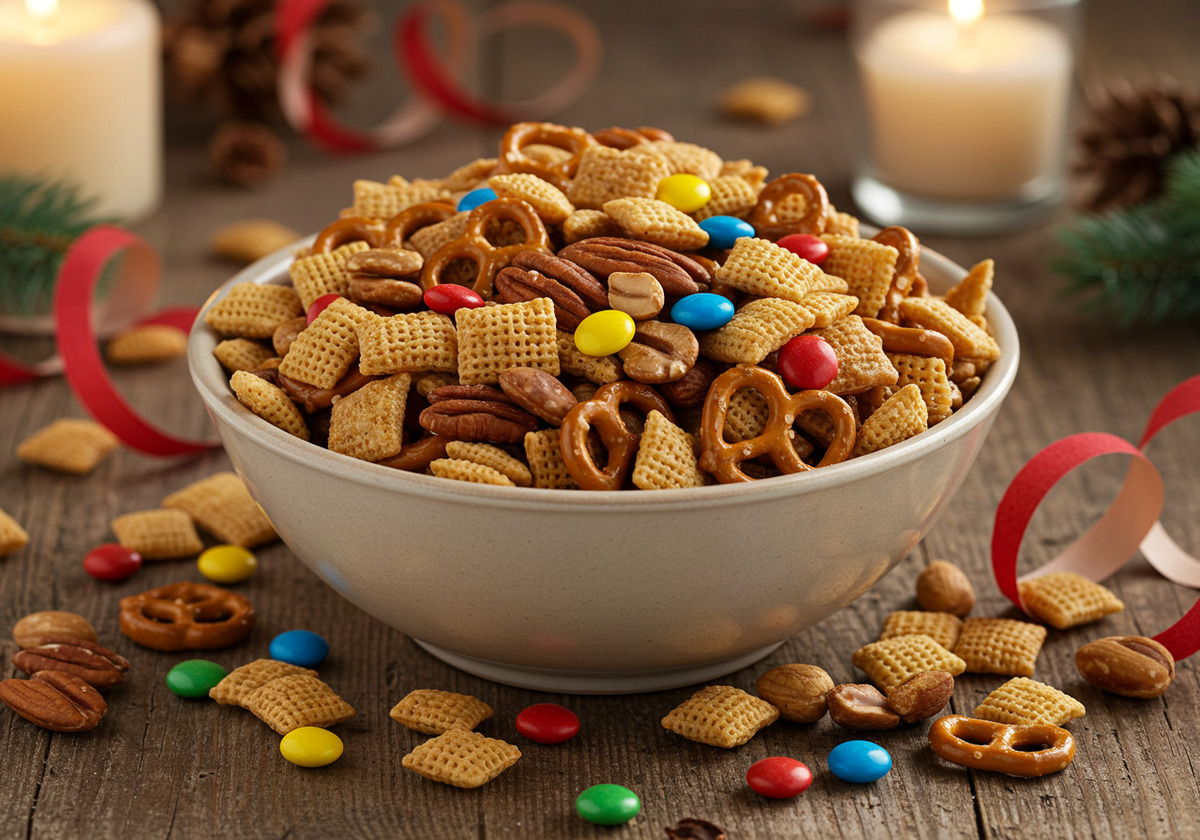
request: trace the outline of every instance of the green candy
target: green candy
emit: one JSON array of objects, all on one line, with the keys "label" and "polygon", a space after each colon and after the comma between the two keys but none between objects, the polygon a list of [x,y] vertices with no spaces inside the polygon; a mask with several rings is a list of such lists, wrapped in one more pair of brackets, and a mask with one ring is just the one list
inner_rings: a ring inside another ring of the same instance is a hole
[{"label": "green candy", "polygon": [[600,825],[617,825],[626,823],[635,817],[641,810],[640,800],[636,793],[624,786],[613,784],[596,784],[582,791],[576,799],[575,806],[577,813],[587,821]]},{"label": "green candy", "polygon": [[210,660],[195,659],[182,662],[173,667],[167,674],[165,680],[167,687],[176,695],[187,698],[198,698],[207,697],[210,689],[219,683],[228,673],[224,667]]}]

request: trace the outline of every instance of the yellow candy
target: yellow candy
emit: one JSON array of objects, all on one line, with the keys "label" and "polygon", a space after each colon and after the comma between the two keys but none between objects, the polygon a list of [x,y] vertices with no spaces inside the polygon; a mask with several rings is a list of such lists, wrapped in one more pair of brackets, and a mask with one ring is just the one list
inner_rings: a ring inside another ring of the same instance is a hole
[{"label": "yellow candy", "polygon": [[634,337],[636,325],[631,316],[620,310],[611,309],[596,312],[588,316],[580,323],[575,332],[575,345],[580,352],[592,356],[604,356],[616,353],[628,345]]},{"label": "yellow candy", "polygon": [[321,767],[333,763],[343,754],[343,743],[337,735],[325,729],[312,726],[304,726],[293,730],[284,735],[280,743],[280,751],[284,758],[294,764],[304,767]]},{"label": "yellow candy", "polygon": [[711,187],[706,181],[693,174],[681,173],[666,177],[659,182],[656,195],[657,199],[664,202],[685,213],[695,212],[707,204],[711,197]]},{"label": "yellow candy", "polygon": [[199,557],[197,563],[200,574],[215,582],[230,584],[244,581],[255,573],[258,564],[254,554],[242,547],[231,545],[218,545],[206,549]]}]

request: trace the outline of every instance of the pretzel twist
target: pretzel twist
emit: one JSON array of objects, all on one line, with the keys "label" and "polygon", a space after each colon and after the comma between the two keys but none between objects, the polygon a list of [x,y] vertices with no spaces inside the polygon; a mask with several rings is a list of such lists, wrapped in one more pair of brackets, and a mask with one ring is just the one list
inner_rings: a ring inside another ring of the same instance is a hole
[{"label": "pretzel twist", "polygon": [[181,582],[163,586],[120,600],[119,627],[136,644],[162,651],[175,651],[197,649],[211,650],[229,647],[244,640],[254,625],[255,615],[250,603],[244,596],[212,585]]},{"label": "pretzel twist", "polygon": [[1061,727],[1046,724],[1014,726],[957,715],[948,715],[934,722],[929,732],[930,747],[943,759],[963,766],[1021,777],[1037,777],[1062,770],[1072,762],[1076,744],[1070,733]]},{"label": "pretzel twist", "polygon": [[[549,182],[561,190],[566,191],[570,180],[575,174],[584,150],[598,144],[591,134],[581,128],[572,128],[545,122],[521,122],[511,126],[500,141],[496,170],[497,174],[508,173],[531,173]],[[524,148],[533,144],[548,145],[563,149],[571,154],[559,162],[548,163],[535,160],[525,155]]]},{"label": "pretzel twist", "polygon": [[433,201],[411,205],[398,213],[387,221],[385,228],[380,238],[380,245],[386,247],[403,248],[405,243],[416,230],[442,222],[456,215],[458,211],[454,204],[444,201]]},{"label": "pretzel twist", "polygon": [[889,288],[885,295],[884,304],[878,314],[877,319],[895,324],[899,322],[899,302],[911,293],[918,274],[920,247],[917,237],[908,229],[900,226],[889,226],[879,231],[871,240],[896,248],[899,254]]},{"label": "pretzel twist", "polygon": [[312,254],[329,253],[342,245],[355,241],[365,241],[373,248],[379,247],[387,224],[380,219],[364,216],[348,216],[340,219],[332,223],[319,232],[312,246]]},{"label": "pretzel twist", "polygon": [[[789,173],[780,176],[768,183],[759,194],[757,202],[745,217],[746,221],[754,227],[757,235],[774,242],[786,235],[800,233],[819,235],[824,232],[830,212],[830,203],[824,186],[812,175],[800,173]],[[782,222],[778,215],[781,203],[787,198],[798,194],[805,198],[805,213],[800,219],[790,222]]]},{"label": "pretzel twist", "polygon": [[948,373],[954,361],[954,347],[949,338],[940,332],[916,327],[904,327],[879,319],[863,317],[862,321],[868,330],[881,338],[884,352],[938,357],[944,359]]},{"label": "pretzel twist", "polygon": [[[833,394],[822,390],[807,390],[791,395],[778,375],[757,366],[732,368],[716,378],[710,387],[703,411],[700,430],[701,446],[700,466],[723,483],[747,482],[754,480],[738,466],[744,461],[767,455],[784,474],[792,474],[814,469],[803,461],[793,446],[793,424],[799,412],[814,409],[825,411],[834,423],[833,439],[817,467],[838,463],[848,458],[856,441],[857,427],[853,411],[845,401]],[[730,397],[742,388],[753,388],[767,400],[769,408],[768,418],[763,432],[754,437],[734,443],[725,441],[724,430]]]},{"label": "pretzel twist", "polygon": [[[674,415],[666,401],[651,386],[625,380],[602,385],[592,398],[578,403],[568,412],[561,425],[560,445],[566,467],[578,485],[584,490],[620,490],[632,468],[640,437],[628,428],[618,412],[622,404],[629,403],[645,414],[655,409],[674,423]],[[593,427],[598,432],[607,451],[607,461],[603,470],[596,465],[588,449],[588,435]]]}]

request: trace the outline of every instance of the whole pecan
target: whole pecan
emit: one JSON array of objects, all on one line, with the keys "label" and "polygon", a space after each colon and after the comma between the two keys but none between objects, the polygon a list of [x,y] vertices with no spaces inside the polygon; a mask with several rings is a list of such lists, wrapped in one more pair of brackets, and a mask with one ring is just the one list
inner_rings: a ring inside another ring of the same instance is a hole
[{"label": "whole pecan", "polygon": [[472,386],[452,385],[436,389],[428,395],[430,405],[420,415],[420,425],[430,432],[450,439],[499,443],[518,443],[523,441],[526,433],[537,429],[538,421],[536,417],[518,406],[501,390],[484,385]]},{"label": "whole pecan", "polygon": [[22,717],[43,728],[60,732],[81,732],[95,729],[107,711],[107,704],[95,688],[77,676],[59,671],[39,671],[29,679],[7,679],[0,682],[0,700]]},{"label": "whole pecan", "polygon": [[616,237],[593,237],[570,244],[558,252],[558,257],[567,259],[604,278],[615,272],[635,273],[644,272],[651,274],[658,280],[667,298],[677,298],[700,291],[700,283],[707,284],[711,279],[710,273],[703,265],[688,256],[651,243]]},{"label": "whole pecan", "polygon": [[608,307],[607,293],[604,286],[586,270],[573,262],[540,252],[528,251],[517,254],[510,265],[499,271],[494,281],[497,301],[512,303],[548,297],[554,302],[557,325],[561,330],[572,331],[591,313]]},{"label": "whole pecan", "polygon": [[111,688],[121,683],[129,666],[128,661],[118,654],[96,643],[87,640],[58,635],[48,635],[38,638],[37,644],[17,652],[13,658],[13,665],[28,674],[46,671],[57,671],[74,675],[100,690]]}]

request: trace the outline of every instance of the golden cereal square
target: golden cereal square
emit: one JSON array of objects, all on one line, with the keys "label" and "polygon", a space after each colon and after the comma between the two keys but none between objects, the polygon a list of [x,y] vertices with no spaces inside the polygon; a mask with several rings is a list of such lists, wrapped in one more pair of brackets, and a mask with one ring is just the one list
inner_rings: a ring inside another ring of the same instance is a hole
[{"label": "golden cereal square", "polygon": [[700,335],[701,354],[717,361],[733,363],[758,364],[793,338],[811,327],[814,320],[812,313],[801,304],[778,298],[758,298],[745,303],[725,325]]},{"label": "golden cereal square", "polygon": [[274,350],[258,341],[244,338],[233,338],[220,341],[214,349],[214,355],[218,361],[227,371],[234,372],[241,370],[250,371],[259,367],[268,360],[275,357]]},{"label": "golden cereal square", "polygon": [[827,233],[820,238],[829,246],[829,253],[821,265],[823,272],[846,279],[850,294],[859,298],[856,314],[866,317],[876,317],[885,302],[886,295],[891,285],[899,253],[894,247],[870,240]]},{"label": "golden cereal square", "polygon": [[438,735],[455,728],[473,730],[482,722],[492,717],[494,711],[488,704],[473,696],[447,691],[431,689],[419,689],[410,692],[390,710],[389,716],[406,727],[425,734]]},{"label": "golden cereal square", "polygon": [[412,205],[449,197],[449,191],[432,182],[408,183],[402,180],[398,183],[381,183],[364,179],[354,180],[352,215],[382,219],[389,219]]},{"label": "golden cereal square", "polygon": [[279,324],[302,315],[305,311],[300,297],[294,288],[280,285],[245,282],[232,286],[225,297],[213,305],[205,314],[204,319],[206,324],[224,337],[270,338]]},{"label": "golden cereal square", "polygon": [[576,208],[597,210],[610,200],[628,197],[654,198],[660,181],[672,174],[668,159],[660,154],[632,154],[630,150],[620,150],[598,145],[589,147],[582,152],[575,175],[567,189],[567,197]]},{"label": "golden cereal square", "polygon": [[707,232],[691,217],[667,203],[653,198],[632,198],[626,197],[605,202],[601,209],[619,224],[626,236],[676,250],[693,250],[707,245],[709,237]]},{"label": "golden cereal square", "polygon": [[524,447],[534,487],[552,489],[578,489],[578,485],[570,473],[562,456],[560,431],[557,427],[538,431],[528,432],[524,439]]},{"label": "golden cereal square", "polygon": [[303,308],[301,314],[318,298],[327,294],[348,295],[351,274],[346,264],[349,257],[370,247],[367,242],[359,240],[347,243],[327,253],[318,253],[297,257],[289,267],[289,275]]},{"label": "golden cereal square", "polygon": [[456,728],[447,731],[418,746],[402,758],[401,765],[428,779],[464,789],[479,788],[513,765],[522,756],[519,748],[502,740],[489,738],[468,729]]},{"label": "golden cereal square", "polygon": [[514,485],[527,487],[532,485],[532,476],[527,465],[498,447],[487,443],[455,440],[447,442],[446,453],[448,458],[470,461],[482,466],[488,467],[504,476]]},{"label": "golden cereal square", "polygon": [[664,728],[692,741],[725,748],[732,748],[744,744],[760,730],[778,719],[779,711],[776,707],[736,687],[725,685],[713,685],[701,689],[665,716],[661,722]]},{"label": "golden cereal square", "polygon": [[604,236],[620,236],[623,232],[621,226],[613,219],[601,210],[593,209],[575,210],[562,224],[563,239],[565,244],[570,244],[588,238]]},{"label": "golden cereal square", "polygon": [[455,317],[458,329],[458,375],[463,385],[497,384],[501,373],[513,367],[534,367],[556,376],[561,373],[553,302],[550,298],[541,297],[530,301],[458,310]]},{"label": "golden cereal square", "polygon": [[560,372],[581,377],[597,385],[618,381],[623,375],[623,367],[619,357],[614,355],[604,356],[591,356],[580,351],[576,346],[573,333],[556,329],[556,343],[560,364]]},{"label": "golden cereal square", "polygon": [[859,648],[852,656],[852,664],[864,671],[875,685],[884,692],[900,684],[915,674],[923,671],[942,670],[956,677],[965,671],[965,662],[926,634],[909,634],[874,642]]},{"label": "golden cereal square", "polygon": [[128,364],[132,365],[161,362],[182,356],[186,353],[187,341],[187,334],[179,328],[163,324],[147,324],[126,330],[113,337],[105,347],[105,357],[111,364]]},{"label": "golden cereal square", "polygon": [[934,297],[910,297],[900,300],[899,311],[902,325],[913,325],[943,333],[953,344],[956,358],[968,358],[994,362],[1001,354],[999,346],[987,332],[968,317],[954,308],[943,299]]},{"label": "golden cereal square", "polygon": [[465,232],[467,219],[470,214],[464,211],[442,221],[416,230],[410,235],[405,247],[415,250],[422,255],[423,259],[427,260],[442,247],[452,241],[459,238]]},{"label": "golden cereal square", "polygon": [[1020,597],[1028,613],[1035,618],[1058,629],[1064,629],[1090,623],[1123,610],[1125,605],[1107,588],[1076,573],[1067,572],[1045,574],[1023,581],[1018,584]]},{"label": "golden cereal square", "polygon": [[953,388],[949,380],[945,360],[939,357],[899,353],[887,353],[888,357],[897,371],[898,379],[893,388],[898,389],[909,384],[914,384],[919,388],[927,409],[928,425],[932,426],[951,416],[954,397]]},{"label": "golden cereal square", "polygon": [[560,189],[542,178],[529,173],[510,173],[490,176],[487,183],[500,198],[510,197],[520,199],[532,206],[544,223],[549,226],[560,225],[575,211],[575,207]]},{"label": "golden cereal square", "polygon": [[952,650],[962,629],[962,619],[952,613],[923,611],[895,611],[887,616],[879,640],[914,634],[925,634],[948,650]]},{"label": "golden cereal square", "polygon": [[483,484],[495,486],[516,486],[514,482],[502,473],[494,468],[465,459],[442,458],[431,461],[429,465],[429,472],[437,477],[477,484]]},{"label": "golden cereal square", "polygon": [[716,271],[716,281],[751,295],[780,298],[802,304],[806,295],[825,284],[824,275],[820,268],[772,242],[756,237],[743,237],[736,241],[726,260]]},{"label": "golden cereal square", "polygon": [[234,372],[230,381],[231,387],[240,402],[256,415],[278,428],[305,441],[310,440],[310,434],[303,415],[299,408],[281,388],[250,372],[240,370]]},{"label": "golden cereal square", "polygon": [[8,513],[0,508],[0,557],[13,553],[26,545],[29,540],[28,532]]},{"label": "golden cereal square", "polygon": [[189,514],[172,508],[134,512],[117,517],[111,521],[110,526],[120,544],[139,553],[146,560],[171,559],[198,555],[205,547]]},{"label": "golden cereal square", "polygon": [[854,312],[858,304],[858,299],[852,295],[829,291],[814,291],[804,297],[801,303],[814,316],[813,328],[822,329]]},{"label": "golden cereal square", "polygon": [[989,694],[975,710],[973,714],[976,718],[1009,725],[1045,725],[1062,726],[1069,721],[1086,715],[1085,707],[1078,700],[1051,686],[1025,677],[1012,678]]},{"label": "golden cereal square", "polygon": [[972,673],[991,673],[1012,676],[1031,677],[1048,630],[1043,626],[1019,620],[998,618],[967,618],[953,651],[966,663],[966,671]]},{"label": "golden cereal square", "polygon": [[908,384],[898,390],[891,396],[861,424],[851,457],[869,454],[908,439],[928,429],[928,411],[919,389],[915,384]]},{"label": "golden cereal square", "polygon": [[994,261],[989,258],[974,265],[961,280],[946,293],[945,298],[946,303],[976,323],[980,323],[976,319],[984,317],[988,294],[992,288],[994,275]]},{"label": "golden cereal square", "polygon": [[367,320],[360,324],[358,334],[360,351],[359,368],[364,375],[391,374],[405,372],[434,372],[453,373],[457,370],[458,340],[454,322],[446,315],[428,311],[420,311]]},{"label": "golden cereal square", "polygon": [[300,675],[317,676],[317,671],[278,660],[261,658],[234,669],[209,691],[209,697],[222,705],[244,706],[246,699],[256,690],[271,681],[286,676]]},{"label": "golden cereal square", "polygon": [[751,388],[740,388],[729,397],[723,433],[726,440],[733,442],[739,442],[755,437],[763,432],[769,418],[770,408],[767,399],[758,390]]},{"label": "golden cereal square", "polygon": [[242,704],[279,734],[284,735],[300,727],[311,726],[326,728],[349,719],[355,715],[355,709],[340,697],[325,683],[318,678],[307,674],[293,674],[272,679],[246,696]]},{"label": "golden cereal square", "polygon": [[860,220],[851,214],[839,211],[831,206],[829,215],[826,221],[825,233],[855,237],[860,237]]},{"label": "golden cereal square", "polygon": [[709,201],[691,215],[698,221],[719,215],[742,217],[757,203],[758,190],[741,176],[718,176],[709,182],[711,193]]},{"label": "golden cereal square", "polygon": [[882,340],[868,329],[859,315],[850,315],[814,333],[824,339],[833,349],[838,361],[838,370],[836,378],[826,386],[826,390],[838,395],[861,393],[875,386],[896,384],[898,373],[882,349]]},{"label": "golden cereal square", "polygon": [[333,451],[366,461],[377,461],[399,454],[403,443],[403,422],[411,381],[410,374],[400,373],[387,378],[370,382],[352,393],[334,400],[332,408],[327,448]]},{"label": "golden cereal square", "polygon": [[120,445],[119,439],[103,425],[87,419],[62,418],[54,421],[36,432],[19,444],[16,451],[17,457],[23,461],[60,472],[78,475],[85,474],[95,469],[101,461]]},{"label": "golden cereal square", "polygon": [[467,191],[474,188],[484,181],[494,172],[497,162],[497,158],[478,158],[470,162],[458,167],[440,181],[441,185],[450,192],[458,192]]},{"label": "golden cereal square", "polygon": [[337,298],[297,335],[280,364],[279,370],[282,375],[328,390],[338,383],[358,360],[360,351],[358,331],[360,325],[379,317],[345,298]]},{"label": "golden cereal square", "polygon": [[193,483],[163,499],[162,507],[180,509],[188,513],[197,524],[222,542],[249,548],[277,539],[275,530],[240,478],[232,472],[222,472]]},{"label": "golden cereal square", "polygon": [[651,410],[646,419],[644,429],[639,443],[631,479],[634,485],[640,489],[666,489],[703,486],[706,482],[705,475],[699,467],[694,438],[670,421],[659,411]]},{"label": "golden cereal square", "polygon": [[668,162],[671,174],[685,173],[695,175],[706,181],[711,181],[720,175],[724,161],[716,152],[692,143],[670,140],[656,140],[632,146],[628,151],[634,155],[652,155],[664,157]]}]

